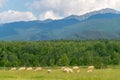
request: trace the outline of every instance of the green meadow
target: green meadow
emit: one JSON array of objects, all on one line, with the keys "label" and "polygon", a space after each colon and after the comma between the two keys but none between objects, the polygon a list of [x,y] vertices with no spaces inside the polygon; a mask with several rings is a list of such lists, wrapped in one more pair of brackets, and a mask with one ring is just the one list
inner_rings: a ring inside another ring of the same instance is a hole
[{"label": "green meadow", "polygon": [[80,73],[77,73],[77,72],[75,69],[73,73],[66,73],[64,72],[60,69],[50,69],[52,70],[50,74],[49,72],[48,74],[47,69],[43,69],[42,71],[21,71],[15,70],[17,71],[4,70],[0,70],[0,80],[120,80],[120,69],[109,69],[111,68],[107,69],[96,69],[92,72],[87,73],[89,72],[87,72],[87,68],[85,69],[84,67],[83,69],[79,69],[81,70]]}]

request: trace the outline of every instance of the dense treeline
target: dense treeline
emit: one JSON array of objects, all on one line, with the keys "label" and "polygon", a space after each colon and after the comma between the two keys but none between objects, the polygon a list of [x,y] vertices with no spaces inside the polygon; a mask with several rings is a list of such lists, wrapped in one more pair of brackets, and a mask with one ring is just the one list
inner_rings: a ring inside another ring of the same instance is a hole
[{"label": "dense treeline", "polygon": [[94,65],[98,68],[107,67],[107,65],[119,65],[120,61],[120,41],[118,40],[113,40],[109,41],[103,40],[96,41],[92,40],[80,41],[64,41],[60,40],[62,41],[45,41],[27,42],[22,41],[20,42],[7,42],[1,41],[0,44],[0,66],[3,67],[10,67],[14,66],[18,67],[19,66],[71,66],[76,65],[81,66],[90,65]]}]

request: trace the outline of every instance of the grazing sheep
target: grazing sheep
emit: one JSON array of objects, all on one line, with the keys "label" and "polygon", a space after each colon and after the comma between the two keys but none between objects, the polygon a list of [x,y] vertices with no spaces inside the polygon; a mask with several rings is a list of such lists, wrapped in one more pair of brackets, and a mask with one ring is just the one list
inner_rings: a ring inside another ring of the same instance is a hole
[{"label": "grazing sheep", "polygon": [[48,73],[52,72],[51,71],[51,69],[48,69]]},{"label": "grazing sheep", "polygon": [[11,71],[15,71],[16,70],[15,66],[14,68],[11,68]]},{"label": "grazing sheep", "polygon": [[64,67],[63,72],[72,73],[74,71],[70,68],[65,68]]},{"label": "grazing sheep", "polygon": [[80,68],[78,66],[74,66],[73,69],[75,69],[75,70]]},{"label": "grazing sheep", "polygon": [[87,73],[88,72],[93,72],[94,68],[94,66],[89,66],[88,69]]},{"label": "grazing sheep", "polygon": [[66,67],[65,69],[64,67],[63,72],[65,72],[69,73],[69,71]]},{"label": "grazing sheep", "polygon": [[17,70],[22,71],[23,71],[27,68],[24,67],[21,67]]},{"label": "grazing sheep", "polygon": [[94,68],[94,66],[90,66],[89,65],[88,70],[93,70]]},{"label": "grazing sheep", "polygon": [[79,70],[78,68],[77,73],[80,73],[80,69]]},{"label": "grazing sheep", "polygon": [[34,68],[30,67],[26,69],[28,71],[32,71],[33,69]]},{"label": "grazing sheep", "polygon": [[69,67],[69,72],[72,73],[74,71],[70,68]]},{"label": "grazing sheep", "polygon": [[38,67],[33,71],[41,71],[42,69],[42,67]]},{"label": "grazing sheep", "polygon": [[94,70],[90,69],[86,72],[94,72],[92,71]]},{"label": "grazing sheep", "polygon": [[61,67],[61,70],[65,69],[67,67]]}]

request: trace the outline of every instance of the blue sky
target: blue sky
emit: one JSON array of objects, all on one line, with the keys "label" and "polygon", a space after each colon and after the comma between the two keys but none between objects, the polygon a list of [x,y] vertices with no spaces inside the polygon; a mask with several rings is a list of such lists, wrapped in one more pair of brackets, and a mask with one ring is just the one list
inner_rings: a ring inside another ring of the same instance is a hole
[{"label": "blue sky", "polygon": [[119,6],[120,0],[0,0],[0,23],[13,22],[18,21],[22,21],[39,20],[43,20],[51,18],[52,19],[60,19],[66,17],[70,15],[81,15],[91,11],[97,10],[105,8],[112,8],[118,10],[120,10],[120,4]]},{"label": "blue sky", "polygon": [[[26,8],[25,3],[27,3],[29,1],[27,0],[10,0],[6,1],[6,2],[3,7],[3,8],[0,9],[0,12],[8,10],[12,10],[25,11],[27,10],[27,6]],[[33,0],[29,0],[30,1],[31,1]]]}]

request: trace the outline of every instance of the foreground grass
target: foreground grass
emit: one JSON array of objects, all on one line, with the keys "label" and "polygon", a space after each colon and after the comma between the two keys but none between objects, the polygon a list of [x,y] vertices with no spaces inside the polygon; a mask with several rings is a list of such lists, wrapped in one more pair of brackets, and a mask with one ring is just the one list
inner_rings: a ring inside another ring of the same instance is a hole
[{"label": "foreground grass", "polygon": [[87,69],[81,69],[81,71],[82,72],[78,73],[75,71],[72,73],[65,73],[61,71],[63,70],[59,69],[52,69],[52,72],[51,73],[47,73],[47,70],[45,69],[42,71],[36,71],[38,72],[30,71],[14,71],[4,70],[0,70],[0,80],[120,80],[120,69],[107,69],[99,70],[95,70],[92,72],[91,73],[87,73]]}]

